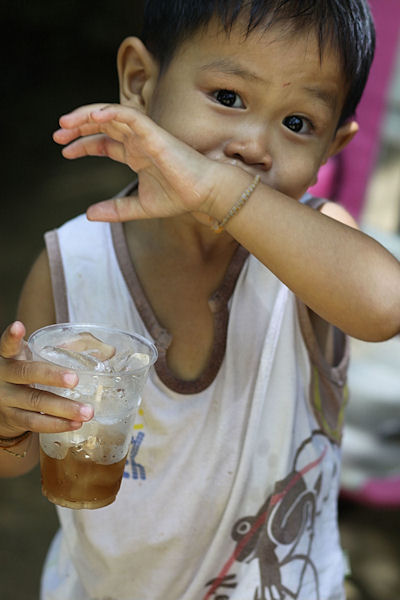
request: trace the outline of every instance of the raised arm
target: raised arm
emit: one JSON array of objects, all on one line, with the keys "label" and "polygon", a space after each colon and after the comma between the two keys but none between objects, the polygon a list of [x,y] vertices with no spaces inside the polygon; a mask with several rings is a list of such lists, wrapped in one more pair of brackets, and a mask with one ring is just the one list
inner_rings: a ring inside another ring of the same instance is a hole
[{"label": "raised arm", "polygon": [[[331,211],[332,217],[311,209],[261,184],[255,191],[245,208],[227,223],[226,230],[271,270],[308,306],[323,318],[350,335],[368,341],[380,341],[400,333],[400,263],[375,240],[347,224],[343,212]],[[235,189],[241,189],[250,183],[247,174],[241,179],[239,172],[235,178],[227,178],[216,197],[211,210],[212,216],[220,220],[228,209]]]},{"label": "raised arm", "polygon": [[[226,231],[260,260],[304,302],[316,313],[352,336],[371,341],[384,340],[400,332],[400,263],[373,239],[340,221],[306,207],[264,183],[260,183],[245,206],[226,225]],[[58,143],[68,144],[63,153],[66,158],[76,158],[88,155],[106,156],[126,164],[139,174],[139,195],[135,197],[104,202],[89,208],[88,217],[95,220],[123,220],[173,216],[187,212],[200,212],[208,216],[211,221],[221,221],[254,178],[254,170],[210,160],[162,129],[140,111],[118,105],[106,106],[97,105],[81,108],[63,117],[60,122],[62,128],[53,136]]]}]

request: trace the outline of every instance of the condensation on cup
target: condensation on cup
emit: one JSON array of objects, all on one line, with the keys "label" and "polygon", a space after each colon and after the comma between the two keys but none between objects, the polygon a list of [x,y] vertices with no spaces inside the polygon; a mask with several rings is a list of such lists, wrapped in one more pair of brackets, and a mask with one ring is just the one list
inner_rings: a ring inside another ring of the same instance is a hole
[{"label": "condensation on cup", "polygon": [[52,434],[40,434],[40,453],[42,492],[53,503],[73,509],[91,509],[103,507],[114,501],[120,487],[136,415],[140,402],[141,393],[147,378],[150,367],[157,360],[157,350],[150,341],[139,335],[97,325],[68,323],[48,326],[33,333],[28,342],[34,360],[44,361],[75,370],[79,378],[79,384],[73,389],[36,386],[86,404],[91,404],[95,410],[93,420],[84,423],[79,430]]}]

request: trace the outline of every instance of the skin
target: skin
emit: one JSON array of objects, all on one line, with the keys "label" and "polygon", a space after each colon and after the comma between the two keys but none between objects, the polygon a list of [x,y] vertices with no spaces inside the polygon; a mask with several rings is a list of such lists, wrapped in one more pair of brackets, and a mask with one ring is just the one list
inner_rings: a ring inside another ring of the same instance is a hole
[{"label": "skin", "polygon": [[[318,317],[320,341],[323,345],[328,321],[349,334],[367,340],[384,340],[400,331],[400,264],[377,243],[357,230],[353,219],[340,207],[326,202],[320,214],[300,204],[298,200],[316,179],[319,166],[344,147],[358,130],[354,120],[337,129],[346,89],[336,53],[327,47],[321,60],[314,36],[287,36],[275,28],[262,35],[256,31],[244,41],[239,22],[228,37],[212,22],[208,29],[182,45],[164,74],[160,78],[158,65],[138,38],[128,38],[121,46],[118,57],[121,105],[100,104],[81,107],[60,119],[61,128],[53,135],[56,142],[66,146],[62,154],[70,160],[88,155],[105,156],[126,164],[139,175],[139,195],[100,203],[89,208],[88,217],[95,220],[126,221],[125,230],[132,259],[147,296],[160,323],[169,330],[174,338],[168,352],[168,365],[177,376],[189,380],[200,376],[210,356],[214,333],[208,298],[221,282],[238,243],[242,244],[294,291]],[[35,432],[74,429],[92,415],[80,413],[76,403],[25,387],[33,382],[58,385],[65,370],[14,359],[20,352],[25,331],[22,323],[14,323],[3,335],[0,344],[0,436],[14,436],[28,429]],[[22,292],[18,315],[29,331],[55,321],[47,257],[44,252],[35,264]],[[223,234],[217,236],[210,228],[210,222],[221,220],[258,173],[262,180],[244,208],[229,221]],[[0,473],[16,475],[29,469],[37,459],[37,447],[33,442],[26,459],[19,461],[0,452]]]}]

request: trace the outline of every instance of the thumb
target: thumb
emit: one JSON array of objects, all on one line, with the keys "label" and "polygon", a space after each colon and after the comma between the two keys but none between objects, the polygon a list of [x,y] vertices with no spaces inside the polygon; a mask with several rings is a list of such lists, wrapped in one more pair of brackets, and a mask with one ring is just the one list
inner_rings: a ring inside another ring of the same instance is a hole
[{"label": "thumb", "polygon": [[24,339],[26,331],[23,323],[19,321],[16,321],[9,325],[3,333],[0,339],[0,356],[7,358],[12,358],[19,357],[24,358],[25,351],[27,344]]},{"label": "thumb", "polygon": [[135,196],[129,196],[125,197],[119,197],[99,202],[89,207],[86,212],[87,217],[89,221],[122,222],[137,219],[149,218],[149,215],[145,213],[137,197]]}]

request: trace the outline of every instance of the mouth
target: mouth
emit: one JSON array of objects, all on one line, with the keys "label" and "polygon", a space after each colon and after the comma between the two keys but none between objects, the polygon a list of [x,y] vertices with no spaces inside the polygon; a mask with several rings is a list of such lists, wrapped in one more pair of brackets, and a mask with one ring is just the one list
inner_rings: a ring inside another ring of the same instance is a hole
[{"label": "mouth", "polygon": [[253,178],[258,175],[260,176],[261,183],[267,184],[272,187],[271,182],[268,181],[268,174],[261,169],[245,165],[241,160],[232,158],[233,159],[212,159],[222,164],[227,164],[239,168],[246,173],[252,176]]}]

